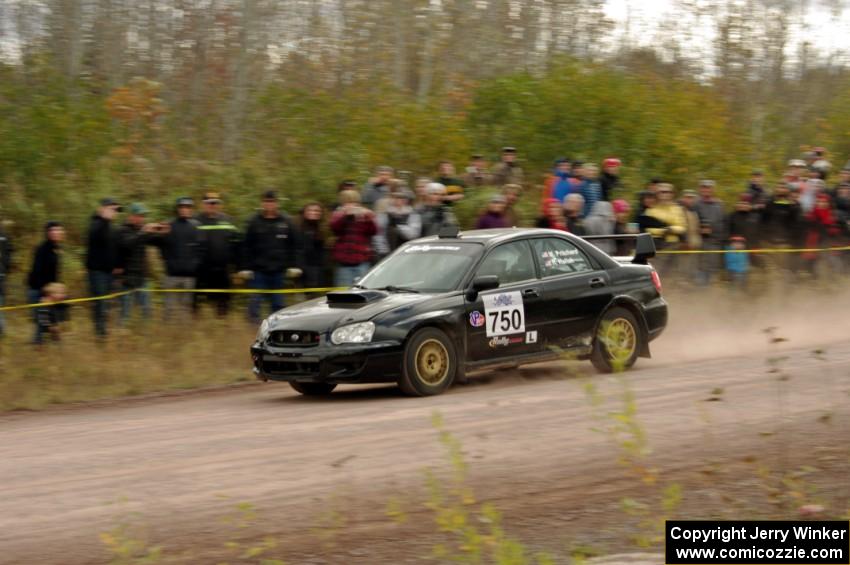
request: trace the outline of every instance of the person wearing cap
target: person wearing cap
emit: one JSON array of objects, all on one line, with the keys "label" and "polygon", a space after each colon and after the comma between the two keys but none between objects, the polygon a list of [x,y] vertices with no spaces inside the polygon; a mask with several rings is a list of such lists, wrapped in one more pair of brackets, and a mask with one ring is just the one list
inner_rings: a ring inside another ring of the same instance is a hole
[{"label": "person wearing cap", "polygon": [[806,165],[805,161],[798,159],[790,159],[788,163],[784,178],[785,182],[793,187],[800,188],[805,181],[804,175],[806,171]]},{"label": "person wearing cap", "polygon": [[510,227],[504,215],[507,203],[506,198],[501,194],[495,194],[490,198],[487,206],[476,222],[475,229],[494,229]]},{"label": "person wearing cap", "polygon": [[[176,216],[172,221],[157,228],[153,244],[159,247],[166,267],[166,275],[163,282],[163,289],[188,290],[196,288],[197,274],[203,252],[202,246],[203,240],[199,230],[200,222],[194,218],[194,199],[185,196],[177,199],[175,203]],[[188,314],[193,302],[192,293],[184,292],[164,294],[164,312],[166,319],[170,316],[179,309],[182,316]]]},{"label": "person wearing cap", "polygon": [[[59,221],[49,221],[44,225],[45,240],[34,249],[32,265],[27,277],[27,303],[32,304],[41,303],[43,289],[51,283],[58,282],[61,274],[61,262],[62,250],[61,245],[65,239],[65,228]],[[33,340],[34,343],[40,343],[41,336],[36,322],[36,329]],[[34,316],[33,320],[37,322]]]},{"label": "person wearing cap", "polygon": [[[285,278],[297,279],[304,273],[300,267],[302,260],[299,235],[295,225],[288,215],[281,211],[277,191],[267,190],[262,194],[261,209],[247,224],[242,253],[242,277],[251,281],[251,288],[259,290],[279,290],[284,288]],[[262,317],[262,302],[267,301],[273,313],[283,308],[285,304],[283,293],[253,294],[249,302],[248,315],[251,323],[259,323]]]},{"label": "person wearing cap", "polygon": [[492,176],[487,167],[487,163],[482,154],[476,154],[472,156],[463,176],[463,179],[467,187],[479,187],[488,186],[493,184]]},{"label": "person wearing cap", "polygon": [[350,287],[368,272],[373,255],[372,239],[376,234],[378,229],[374,212],[362,206],[359,193],[355,191],[344,191],[339,195],[341,206],[331,217],[330,226],[336,238],[332,252],[333,258],[336,263],[335,280],[335,285],[339,287]]},{"label": "person wearing cap", "polygon": [[440,230],[445,226],[457,226],[458,222],[450,207],[445,204],[446,188],[441,183],[431,182],[425,186],[426,199],[419,211],[421,218],[421,236],[424,237],[439,234]]},{"label": "person wearing cap", "polygon": [[[136,291],[147,288],[149,272],[147,257],[147,246],[153,243],[156,233],[161,230],[160,224],[146,222],[149,211],[142,203],[134,203],[129,206],[126,221],[119,229],[117,235],[117,266],[119,270],[120,287],[122,291]],[[133,305],[140,309],[144,319],[150,318],[150,297],[148,293],[139,291],[121,297],[121,318],[122,324],[127,322],[130,316]]]},{"label": "person wearing cap", "polygon": [[[700,218],[702,242],[702,250],[715,251],[721,250],[726,239],[726,214],[722,202],[714,196],[715,181],[706,179],[699,182],[699,198],[694,208]],[[721,261],[718,253],[700,254],[699,261],[698,283],[702,285],[708,285],[714,273],[721,269]]]},{"label": "person wearing cap", "polygon": [[[200,225],[198,227],[201,233],[203,253],[198,270],[197,283],[199,289],[231,289],[231,275],[235,272],[240,256],[241,234],[231,218],[224,213],[221,195],[215,191],[208,191],[203,195],[202,210],[196,217]],[[196,293],[194,296],[193,307],[197,310],[203,298],[215,304],[217,316],[222,317],[227,315],[231,299],[230,293],[211,293],[203,295]]]},{"label": "person wearing cap", "polygon": [[[113,221],[122,209],[119,203],[111,198],[104,198],[90,220],[87,238],[87,252],[85,265],[88,272],[88,279],[90,296],[95,297],[106,295],[113,292],[113,277],[117,272],[117,238],[112,226]],[[104,300],[97,300],[92,303],[92,317],[96,336],[101,339],[107,335],[107,321],[110,301]]]},{"label": "person wearing cap", "polygon": [[[12,265],[12,257],[14,249],[10,238],[5,232],[3,228],[2,222],[0,222],[0,308],[5,304],[5,282],[8,275],[11,271]],[[4,333],[5,320],[3,315],[0,311],[0,338]]]},{"label": "person wearing cap", "polygon": [[[684,213],[686,231],[679,246],[683,250],[698,250],[702,249],[701,221],[695,208],[699,196],[695,190],[687,189],[682,192],[679,203]],[[687,281],[697,281],[699,268],[699,256],[692,254],[684,254],[678,256],[676,261],[678,270]]]},{"label": "person wearing cap", "polygon": [[516,162],[517,152],[514,147],[503,147],[501,154],[501,159],[499,163],[494,166],[491,172],[492,176],[493,184],[500,187],[505,184],[522,184],[524,179],[523,170]]},{"label": "person wearing cap", "polygon": [[394,171],[392,167],[384,165],[376,168],[375,175],[364,185],[362,195],[362,204],[373,210],[378,201],[387,196],[390,192],[390,182],[393,177]]},{"label": "person wearing cap", "polygon": [[602,195],[602,200],[609,201],[612,199],[614,191],[620,186],[620,179],[619,172],[622,164],[620,158],[611,157],[604,159],[602,170],[600,177],[600,183]]},{"label": "person wearing cap", "polygon": [[393,193],[391,201],[384,212],[377,214],[376,220],[378,228],[378,232],[384,240],[382,245],[390,252],[396,249],[406,242],[420,237],[422,226],[420,214],[412,208],[414,196],[408,189]]}]

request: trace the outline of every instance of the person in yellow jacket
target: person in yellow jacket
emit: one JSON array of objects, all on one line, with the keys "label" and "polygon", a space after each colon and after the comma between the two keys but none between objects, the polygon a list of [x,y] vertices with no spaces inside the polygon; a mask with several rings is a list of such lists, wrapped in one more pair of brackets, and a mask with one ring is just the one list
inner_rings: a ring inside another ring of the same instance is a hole
[{"label": "person in yellow jacket", "polygon": [[[664,242],[661,248],[669,250],[676,250],[680,248],[682,242],[687,236],[687,217],[683,208],[675,202],[674,188],[672,184],[663,183],[658,186],[656,203],[649,206],[643,214],[652,221],[648,223],[645,231],[651,234],[656,239]],[[663,254],[656,257],[653,264],[660,274],[664,275],[669,274],[675,261],[676,256]]]},{"label": "person in yellow jacket", "polygon": [[651,227],[646,230],[656,238],[663,239],[668,247],[677,248],[687,231],[687,219],[684,211],[680,205],[674,201],[674,185],[667,183],[661,183],[657,191],[657,203],[646,211],[645,215],[656,219],[667,227]]}]

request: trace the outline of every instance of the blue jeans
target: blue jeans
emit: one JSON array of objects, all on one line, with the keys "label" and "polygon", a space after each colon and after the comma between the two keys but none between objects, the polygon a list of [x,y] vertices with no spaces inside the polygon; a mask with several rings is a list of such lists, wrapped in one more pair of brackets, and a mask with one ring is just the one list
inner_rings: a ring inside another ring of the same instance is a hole
[{"label": "blue jeans", "polygon": [[[284,307],[284,299],[282,294],[264,294],[252,294],[249,304],[249,319],[254,323],[259,323],[261,318],[261,305],[264,300],[270,303],[272,313],[276,312]],[[284,277],[282,272],[255,272],[251,287],[260,290],[278,290],[283,288]]]},{"label": "blue jeans", "polygon": [[147,319],[151,316],[150,297],[149,293],[144,291],[148,287],[145,285],[136,289],[125,287],[123,291],[138,290],[120,297],[121,305],[121,323],[124,324],[129,319],[133,305],[141,310],[143,319]]},{"label": "blue jeans", "polygon": [[[88,271],[90,296],[100,296],[112,293],[112,286],[113,278],[112,273],[103,271]],[[95,332],[98,337],[103,337],[107,335],[107,323],[109,308],[109,300],[98,300],[93,302],[92,309],[92,315],[94,324]]]},{"label": "blue jeans", "polygon": [[335,286],[348,288],[354,285],[356,280],[363,277],[368,271],[370,266],[368,262],[365,262],[360,264],[351,266],[347,265],[338,265],[335,274]]}]

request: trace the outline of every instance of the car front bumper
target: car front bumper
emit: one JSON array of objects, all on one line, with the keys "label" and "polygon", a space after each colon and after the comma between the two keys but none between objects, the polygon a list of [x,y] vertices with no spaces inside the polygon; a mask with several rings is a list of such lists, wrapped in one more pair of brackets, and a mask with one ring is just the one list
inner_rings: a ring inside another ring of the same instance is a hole
[{"label": "car front bumper", "polygon": [[403,343],[395,341],[381,341],[372,343],[335,345],[323,343],[312,347],[280,347],[272,346],[267,343],[255,342],[251,348],[253,371],[258,379],[291,382],[359,383],[395,381],[401,374],[403,354]]}]

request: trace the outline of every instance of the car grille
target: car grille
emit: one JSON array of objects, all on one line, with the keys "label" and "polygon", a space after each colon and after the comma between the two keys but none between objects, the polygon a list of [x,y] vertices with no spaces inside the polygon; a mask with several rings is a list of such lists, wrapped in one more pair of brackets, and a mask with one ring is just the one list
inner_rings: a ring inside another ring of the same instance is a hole
[{"label": "car grille", "polygon": [[320,363],[316,361],[282,360],[269,360],[267,357],[262,364],[262,370],[266,373],[273,376],[285,376],[289,375],[310,376],[317,376],[320,371]]},{"label": "car grille", "polygon": [[291,330],[277,330],[271,332],[268,338],[268,344],[280,347],[312,347],[318,345],[320,340],[320,336],[319,332]]}]

